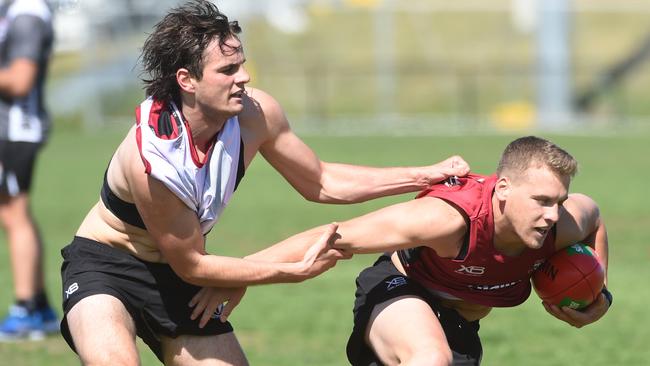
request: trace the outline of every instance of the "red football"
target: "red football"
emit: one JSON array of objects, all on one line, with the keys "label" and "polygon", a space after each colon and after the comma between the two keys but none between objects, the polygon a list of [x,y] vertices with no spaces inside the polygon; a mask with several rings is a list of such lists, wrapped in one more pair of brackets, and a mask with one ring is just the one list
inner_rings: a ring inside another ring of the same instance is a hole
[{"label": "red football", "polygon": [[535,290],[542,300],[561,307],[565,306],[575,309],[580,309],[586,307],[598,297],[604,285],[604,271],[598,260],[597,256],[593,249],[583,244],[575,244],[559,251],[545,261],[533,274],[532,279]]}]

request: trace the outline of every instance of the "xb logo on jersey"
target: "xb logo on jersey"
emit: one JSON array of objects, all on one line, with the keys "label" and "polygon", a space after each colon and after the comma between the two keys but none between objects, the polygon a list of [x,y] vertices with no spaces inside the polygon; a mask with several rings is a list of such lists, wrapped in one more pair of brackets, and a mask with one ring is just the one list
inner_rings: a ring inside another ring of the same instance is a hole
[{"label": "xb logo on jersey", "polygon": [[485,272],[485,267],[477,266],[469,266],[461,265],[459,266],[461,267],[454,271],[457,273],[469,275],[474,276],[480,276],[484,274]]},{"label": "xb logo on jersey", "polygon": [[389,281],[384,282],[388,285],[387,286],[386,290],[389,291],[397,287],[407,284],[407,279],[404,277],[398,277],[393,278]]}]

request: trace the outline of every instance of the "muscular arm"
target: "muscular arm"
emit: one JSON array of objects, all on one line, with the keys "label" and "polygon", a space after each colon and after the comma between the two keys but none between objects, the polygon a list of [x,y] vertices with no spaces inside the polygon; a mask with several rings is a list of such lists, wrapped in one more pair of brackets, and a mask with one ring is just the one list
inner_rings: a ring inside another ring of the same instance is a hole
[{"label": "muscular arm", "polygon": [[[379,253],[419,246],[428,246],[434,248],[440,256],[452,257],[457,255],[458,249],[466,230],[466,224],[464,219],[458,211],[439,199],[427,197],[398,204],[374,211],[368,214],[339,223],[338,234],[333,247],[348,254]],[[304,243],[312,241],[323,233],[324,227],[318,227],[293,236],[273,246],[251,256],[252,259],[283,261],[294,260],[304,253]]]},{"label": "muscular arm", "polygon": [[240,287],[259,284],[290,282],[298,282],[314,276],[333,266],[333,262],[322,262],[314,264],[319,254],[327,245],[327,239],[335,231],[335,227],[328,227],[316,245],[312,245],[299,260],[292,263],[284,262],[273,263],[206,254],[204,247],[204,240],[196,214],[191,210],[159,181],[143,173],[141,168],[139,172],[134,172],[129,181],[136,205],[150,234],[163,255],[177,275],[185,281],[199,286],[226,287]]},{"label": "muscular arm", "polygon": [[589,197],[585,195],[576,193],[570,195],[568,200],[564,203],[562,212],[559,220],[557,224],[557,232],[556,247],[559,249],[579,242],[590,246],[594,248],[605,271],[607,274],[608,258],[608,241],[606,229],[597,204]]},{"label": "muscular arm", "polygon": [[[594,247],[605,272],[605,285],[607,281],[608,251],[608,242],[606,230],[597,205],[592,199],[585,195],[579,194],[571,194],[563,206],[563,210],[557,225],[556,247],[559,249],[579,242]],[[601,318],[609,310],[609,304],[602,293],[592,304],[580,311],[566,307],[560,308],[554,305],[544,304],[547,311],[558,319],[562,320],[575,327],[579,328],[594,322]]]},{"label": "muscular arm", "polygon": [[360,202],[379,197],[417,191],[453,175],[463,176],[469,172],[469,168],[465,161],[456,156],[435,165],[419,167],[401,167],[381,168],[322,162],[311,149],[293,133],[281,107],[270,95],[258,90],[254,90],[250,93],[254,96],[260,109],[260,117],[267,126],[267,136],[260,146],[260,151],[266,160],[304,197],[311,201],[327,203],[351,203]]}]

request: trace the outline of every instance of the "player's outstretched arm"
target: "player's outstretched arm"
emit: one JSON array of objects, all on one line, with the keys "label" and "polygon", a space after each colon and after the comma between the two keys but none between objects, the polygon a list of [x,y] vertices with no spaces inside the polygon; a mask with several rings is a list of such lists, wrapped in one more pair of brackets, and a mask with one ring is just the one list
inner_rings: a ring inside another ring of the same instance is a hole
[{"label": "player's outstretched arm", "polygon": [[309,250],[298,260],[289,262],[260,262],[247,259],[210,255],[205,252],[204,240],[196,214],[191,210],[159,181],[142,173],[136,176],[138,182],[131,184],[135,202],[149,233],[157,244],[161,252],[172,268],[184,281],[200,286],[217,287],[241,287],[250,285],[274,283],[299,282],[317,275],[332,267],[337,259],[320,260],[320,254],[327,251],[329,238],[336,232],[336,225],[329,225],[322,235],[310,242]]},{"label": "player's outstretched arm", "polygon": [[[577,243],[582,243],[590,246],[595,249],[599,260],[605,272],[605,286],[607,282],[608,254],[608,243],[607,232],[597,204],[588,196],[576,193],[569,196],[563,207],[557,226],[557,234],[556,245],[558,249]],[[571,325],[579,328],[592,323],[603,317],[611,304],[604,294],[600,294],[593,303],[583,310],[576,310],[566,307],[560,308],[554,305],[544,303],[546,310],[555,317],[566,322]]]},{"label": "player's outstretched arm", "polygon": [[[440,253],[448,253],[454,257],[454,244],[461,240],[466,230],[466,224],[460,213],[443,201],[436,198],[427,197],[386,207],[356,218],[340,222],[333,248],[348,255],[366,253],[379,253],[419,246],[430,246],[434,248]],[[318,227],[291,237],[271,247],[247,257],[259,260],[280,261],[289,261],[298,259],[305,251],[305,244],[312,241],[323,232],[324,227]]]},{"label": "player's outstretched arm", "polygon": [[465,219],[457,210],[441,199],[430,197],[425,197],[387,207],[353,219],[340,223],[334,248],[354,253],[380,253],[421,246],[433,247],[440,256],[451,257],[457,255],[458,243],[462,241],[467,229]]},{"label": "player's outstretched arm", "polygon": [[280,105],[270,95],[253,88],[248,94],[253,96],[261,111],[259,118],[267,125],[265,141],[260,145],[260,151],[266,160],[304,197],[310,201],[328,203],[354,203],[384,196],[418,191],[452,176],[463,176],[469,173],[469,165],[460,157],[456,155],[434,165],[415,167],[399,167],[381,168],[324,162],[299,138],[294,134]]},{"label": "player's outstretched arm", "polygon": [[[225,322],[231,313],[241,300],[245,293],[247,287],[204,287],[196,294],[188,305],[194,308],[191,317],[192,321],[199,318],[199,327],[205,326],[216,310],[220,308],[220,321]],[[337,227],[336,223],[322,227],[317,236],[306,238],[309,242],[301,243],[305,250],[301,250],[302,258],[295,256],[290,257],[304,264],[305,268],[310,274],[299,278],[300,280],[315,276],[334,266],[339,259],[351,257],[337,250],[331,248],[331,243]],[[254,257],[254,255],[245,259],[254,263],[256,260],[268,262],[268,258],[264,256]],[[293,261],[288,256],[284,262]]]}]

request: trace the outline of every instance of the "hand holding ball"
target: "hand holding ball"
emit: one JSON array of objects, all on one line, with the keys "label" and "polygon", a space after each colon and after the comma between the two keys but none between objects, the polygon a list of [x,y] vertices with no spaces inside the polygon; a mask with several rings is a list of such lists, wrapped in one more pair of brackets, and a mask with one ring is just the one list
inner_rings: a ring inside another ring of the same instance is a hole
[{"label": "hand holding ball", "polygon": [[599,296],[604,285],[604,271],[598,260],[597,256],[593,249],[583,244],[576,244],[559,250],[551,257],[547,259],[545,263],[533,273],[532,279],[535,290],[541,299],[546,302],[561,307],[566,306],[576,310],[586,307]]}]

